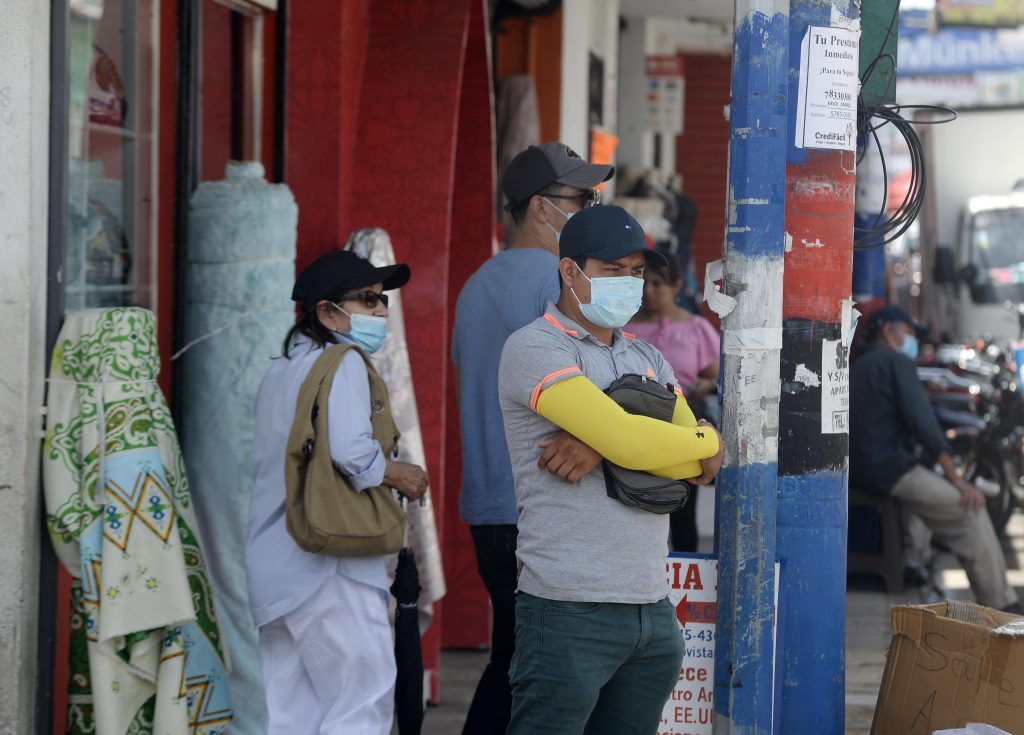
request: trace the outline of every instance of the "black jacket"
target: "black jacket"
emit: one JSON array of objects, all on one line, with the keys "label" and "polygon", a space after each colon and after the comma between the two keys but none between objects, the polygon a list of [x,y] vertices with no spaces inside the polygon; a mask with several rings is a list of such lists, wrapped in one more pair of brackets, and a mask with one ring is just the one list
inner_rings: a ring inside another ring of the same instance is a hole
[{"label": "black jacket", "polygon": [[902,354],[883,345],[871,344],[850,366],[850,485],[866,492],[889,494],[899,479],[917,463],[917,446],[921,446],[931,458],[950,449],[916,373],[914,362]]}]

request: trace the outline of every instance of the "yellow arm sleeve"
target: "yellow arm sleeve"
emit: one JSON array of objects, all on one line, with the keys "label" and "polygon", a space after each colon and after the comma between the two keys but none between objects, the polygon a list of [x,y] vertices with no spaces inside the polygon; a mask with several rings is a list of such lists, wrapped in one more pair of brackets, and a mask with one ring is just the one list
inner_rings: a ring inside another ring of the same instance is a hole
[{"label": "yellow arm sleeve", "polygon": [[[629,414],[585,377],[577,376],[560,382],[544,390],[537,401],[537,412],[556,425],[572,434],[610,461],[625,468],[646,471],[656,475],[673,479],[685,479],[702,475],[702,469],[699,460],[713,457],[719,450],[718,434],[698,426],[684,400],[678,398],[672,423],[646,417]],[[692,422],[688,427],[675,421]]]}]

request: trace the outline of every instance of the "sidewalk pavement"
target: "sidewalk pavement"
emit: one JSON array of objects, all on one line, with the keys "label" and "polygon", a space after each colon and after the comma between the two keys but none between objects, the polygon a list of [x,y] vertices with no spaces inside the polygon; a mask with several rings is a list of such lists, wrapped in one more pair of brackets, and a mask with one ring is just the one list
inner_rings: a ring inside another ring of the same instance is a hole
[{"label": "sidewalk pavement", "polygon": [[[848,588],[846,609],[846,735],[868,735],[885,664],[885,656],[891,636],[889,612],[892,605],[935,602],[939,600],[926,590],[910,589],[903,595],[889,595],[867,580],[850,580],[857,584]],[[477,682],[488,658],[488,652],[447,650],[442,653],[441,674],[441,704],[427,710],[422,735],[454,735],[460,732]],[[1011,582],[1024,601],[1024,515],[1019,510],[1011,520],[1004,545]],[[947,598],[972,599],[965,575],[952,554],[941,554],[937,560],[938,578]],[[713,510],[711,492],[703,492],[698,507],[698,524],[701,529],[712,528]]]}]

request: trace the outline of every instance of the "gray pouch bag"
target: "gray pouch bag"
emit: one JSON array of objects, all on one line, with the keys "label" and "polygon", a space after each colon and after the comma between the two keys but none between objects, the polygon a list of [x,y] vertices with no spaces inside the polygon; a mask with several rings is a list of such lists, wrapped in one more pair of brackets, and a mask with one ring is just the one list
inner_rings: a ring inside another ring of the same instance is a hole
[{"label": "gray pouch bag", "polygon": [[[683,480],[671,480],[640,471],[627,469],[603,459],[602,464],[608,496],[628,506],[657,514],[666,514],[682,508],[690,496],[690,485]],[[676,402],[676,395],[671,386],[665,386],[638,374],[626,374],[615,380],[604,392],[629,413],[671,422]]]}]

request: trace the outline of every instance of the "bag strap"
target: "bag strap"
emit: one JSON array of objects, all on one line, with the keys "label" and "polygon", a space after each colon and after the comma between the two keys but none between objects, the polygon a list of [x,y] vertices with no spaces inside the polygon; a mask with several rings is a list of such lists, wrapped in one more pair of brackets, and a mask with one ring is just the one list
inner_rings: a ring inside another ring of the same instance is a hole
[{"label": "bag strap", "polygon": [[355,350],[362,358],[370,376],[378,375],[376,369],[369,357],[359,346],[349,343],[340,343],[326,347],[314,363],[304,381],[300,393],[309,385],[322,385],[334,376],[342,360],[349,350]]}]

